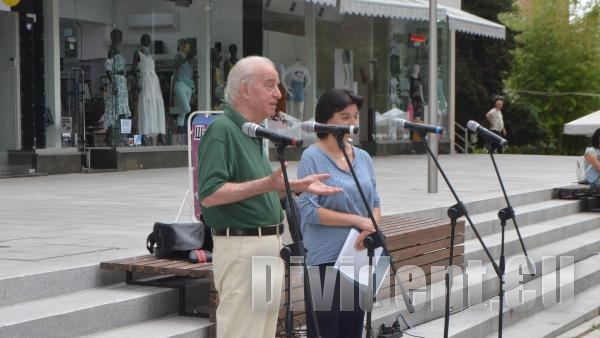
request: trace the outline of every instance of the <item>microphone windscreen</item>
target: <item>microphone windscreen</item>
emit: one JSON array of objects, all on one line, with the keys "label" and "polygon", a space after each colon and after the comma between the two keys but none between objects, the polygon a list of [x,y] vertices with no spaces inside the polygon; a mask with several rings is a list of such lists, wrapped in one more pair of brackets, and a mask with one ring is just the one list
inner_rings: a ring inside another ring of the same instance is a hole
[{"label": "microphone windscreen", "polygon": [[476,122],[472,120],[469,120],[467,123],[467,128],[472,131],[475,132],[476,132],[478,127],[480,126],[479,123]]},{"label": "microphone windscreen", "polygon": [[312,133],[314,132],[314,128],[315,122],[311,121],[301,122],[301,130],[308,133]]}]

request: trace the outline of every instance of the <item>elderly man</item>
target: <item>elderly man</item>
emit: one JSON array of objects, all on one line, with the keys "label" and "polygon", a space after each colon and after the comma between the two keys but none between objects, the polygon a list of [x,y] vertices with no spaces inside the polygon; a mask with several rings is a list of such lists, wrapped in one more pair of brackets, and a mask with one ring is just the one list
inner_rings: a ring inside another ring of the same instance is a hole
[{"label": "elderly man", "polygon": [[[204,220],[213,229],[214,241],[213,261],[215,286],[219,294],[220,303],[217,309],[217,337],[275,337],[284,269],[280,257],[283,212],[278,195],[283,195],[285,187],[281,168],[273,171],[259,140],[249,137],[242,132],[241,127],[246,122],[258,123],[275,114],[275,109],[281,94],[278,88],[279,76],[273,63],[267,57],[251,56],[239,60],[229,72],[225,93],[226,103],[223,114],[212,123],[204,135],[200,144],[198,161],[203,164],[198,176],[198,192],[202,207]],[[259,278],[270,285],[261,285],[262,289],[272,290],[269,308],[252,303],[252,279],[261,272],[252,268],[253,257],[272,257],[270,278]],[[289,182],[295,193],[304,191],[326,195],[338,193],[341,189],[326,186],[319,180],[327,178],[329,174],[320,174]]]}]

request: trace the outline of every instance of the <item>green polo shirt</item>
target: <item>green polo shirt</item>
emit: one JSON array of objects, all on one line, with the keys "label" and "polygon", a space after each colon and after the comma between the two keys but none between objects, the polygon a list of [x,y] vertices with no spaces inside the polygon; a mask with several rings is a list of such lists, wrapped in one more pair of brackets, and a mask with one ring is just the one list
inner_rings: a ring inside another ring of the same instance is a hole
[{"label": "green polo shirt", "polygon": [[[263,151],[261,142],[244,134],[241,128],[244,122],[248,122],[237,112],[226,104],[223,114],[214,120],[203,135],[198,152],[198,192],[200,200],[209,196],[226,183],[239,183],[249,181],[271,175],[272,171],[271,165]],[[278,195],[274,190],[242,201],[212,207],[202,208],[202,212],[204,219],[209,226],[216,229],[228,228],[253,228],[281,223],[283,219],[283,213]]]}]

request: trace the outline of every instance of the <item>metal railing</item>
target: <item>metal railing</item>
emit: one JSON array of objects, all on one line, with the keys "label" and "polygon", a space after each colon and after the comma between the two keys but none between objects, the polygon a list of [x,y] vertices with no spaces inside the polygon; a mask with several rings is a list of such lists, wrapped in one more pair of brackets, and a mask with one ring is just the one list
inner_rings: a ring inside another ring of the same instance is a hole
[{"label": "metal railing", "polygon": [[472,146],[469,141],[469,131],[467,128],[456,122],[454,122],[455,124],[455,146],[456,150],[460,153],[469,153],[469,150]]}]

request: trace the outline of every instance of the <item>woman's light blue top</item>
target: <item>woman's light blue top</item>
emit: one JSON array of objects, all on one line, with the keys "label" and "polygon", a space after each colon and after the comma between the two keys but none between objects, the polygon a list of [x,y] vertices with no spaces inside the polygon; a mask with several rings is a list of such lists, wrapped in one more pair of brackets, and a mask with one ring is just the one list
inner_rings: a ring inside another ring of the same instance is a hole
[{"label": "woman's light blue top", "polygon": [[[320,219],[318,213],[318,207],[368,217],[368,213],[351,173],[340,169],[332,158],[327,155],[319,146],[313,144],[303,152],[298,169],[298,179],[310,175],[320,173],[329,173],[331,177],[323,181],[324,184],[342,188],[343,192],[330,196],[319,196],[307,193],[302,193],[298,200],[298,205],[301,217],[301,229],[306,250],[306,265],[316,265],[335,262],[351,229],[352,225],[344,226],[327,226],[320,224]],[[372,159],[364,150],[353,147],[354,157],[352,165],[368,203],[371,209],[380,207],[380,200],[376,190],[375,176]]]}]

